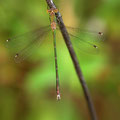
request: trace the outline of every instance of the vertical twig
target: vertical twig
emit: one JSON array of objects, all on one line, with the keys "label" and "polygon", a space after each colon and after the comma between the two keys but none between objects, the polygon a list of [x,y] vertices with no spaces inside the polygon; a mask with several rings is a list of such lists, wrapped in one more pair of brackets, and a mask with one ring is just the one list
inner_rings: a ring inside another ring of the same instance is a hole
[{"label": "vertical twig", "polygon": [[[72,46],[72,44],[70,40],[70,38],[65,26],[61,15],[59,11],[57,14],[56,12],[56,16],[57,22],[61,31],[63,37],[65,41],[67,47],[71,56],[75,69],[81,84],[83,89],[86,101],[91,115],[91,119],[93,120],[97,120],[96,114],[93,103],[91,99],[90,94],[88,88],[86,84],[80,68],[76,55]],[[51,8],[56,8],[56,7],[52,0],[46,0],[47,3],[51,10]]]}]

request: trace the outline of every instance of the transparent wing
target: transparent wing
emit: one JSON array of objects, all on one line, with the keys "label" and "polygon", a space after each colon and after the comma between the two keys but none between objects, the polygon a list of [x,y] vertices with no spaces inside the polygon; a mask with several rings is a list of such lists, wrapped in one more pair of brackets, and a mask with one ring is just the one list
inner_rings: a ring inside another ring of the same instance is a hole
[{"label": "transparent wing", "polygon": [[26,33],[19,36],[14,37],[5,41],[7,42],[5,43],[8,48],[11,54],[12,53],[14,56],[15,63],[16,61],[17,63],[22,61],[32,54],[32,53],[36,47],[38,47],[42,42],[45,38],[49,32],[50,30],[50,26],[45,26],[47,27],[42,27],[38,29],[31,32]]},{"label": "transparent wing", "polygon": [[102,32],[90,30],[83,29],[70,27],[66,27],[68,31],[71,38],[72,42],[76,48],[80,51],[81,51],[92,54],[97,54],[99,53],[102,46],[101,45],[102,41],[104,41],[104,36]]}]

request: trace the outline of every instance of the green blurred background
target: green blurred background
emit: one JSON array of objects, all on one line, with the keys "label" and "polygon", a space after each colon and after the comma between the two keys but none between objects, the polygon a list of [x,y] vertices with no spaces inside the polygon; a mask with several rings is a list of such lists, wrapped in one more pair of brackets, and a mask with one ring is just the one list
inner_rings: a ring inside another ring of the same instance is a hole
[{"label": "green blurred background", "polygon": [[[52,39],[47,39],[40,48],[36,50],[32,56],[25,60],[21,63],[17,64],[13,60],[8,48],[6,48],[4,44],[5,40],[12,36],[15,36],[30,30],[37,28],[42,25],[49,25],[49,16],[46,11],[47,7],[45,0],[0,0],[0,120],[90,120],[90,116],[88,110],[81,86],[78,79],[69,54],[63,39],[57,39],[58,64],[60,77],[61,95],[62,99],[58,103],[56,100],[55,83],[55,78],[54,55],[52,38],[47,36]],[[105,39],[103,45],[103,49],[100,55],[95,55],[77,52],[78,58],[84,75],[92,97],[97,113],[99,120],[120,120],[120,1],[118,0],[56,0],[55,2],[61,13],[63,17],[64,21],[66,25],[76,27],[81,25],[86,26],[94,30],[98,30],[103,31],[105,35]]]}]

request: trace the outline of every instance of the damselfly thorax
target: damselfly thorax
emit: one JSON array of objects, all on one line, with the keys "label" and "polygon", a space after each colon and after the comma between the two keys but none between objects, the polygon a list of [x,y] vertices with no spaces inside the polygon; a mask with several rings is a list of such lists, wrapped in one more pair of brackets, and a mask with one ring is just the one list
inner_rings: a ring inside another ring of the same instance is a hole
[{"label": "damselfly thorax", "polygon": [[55,13],[59,12],[58,11],[58,9],[54,8],[52,8],[46,11],[50,14],[51,29],[54,31],[56,28],[56,26]]}]

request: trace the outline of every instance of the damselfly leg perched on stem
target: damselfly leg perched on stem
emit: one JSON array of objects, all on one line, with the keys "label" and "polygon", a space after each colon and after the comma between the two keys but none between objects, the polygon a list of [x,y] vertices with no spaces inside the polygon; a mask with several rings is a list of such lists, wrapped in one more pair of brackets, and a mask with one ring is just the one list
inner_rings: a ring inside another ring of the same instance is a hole
[{"label": "damselfly leg perched on stem", "polygon": [[[46,11],[49,13],[50,17],[50,23],[52,24],[44,27],[40,27],[40,28],[30,32],[23,34],[19,36],[14,37],[7,40],[6,41],[6,47],[7,45],[9,49],[10,48],[14,55],[14,59],[16,62],[20,62],[22,61],[32,54],[32,50],[35,48],[40,46],[40,45],[44,40],[47,35],[48,37],[49,32],[52,31],[54,46],[55,65],[56,71],[56,88],[57,98],[59,101],[60,97],[60,89],[59,84],[58,67],[57,59],[56,44],[56,34],[59,29],[57,26],[55,15],[56,11],[57,12],[59,11],[56,9],[50,9]],[[75,46],[76,47],[77,47],[79,51],[83,51],[89,53],[89,52],[95,54],[99,52],[99,46],[97,46],[97,42],[98,43],[103,40],[103,33],[98,31],[84,30],[79,28],[67,27],[66,27],[69,32],[69,34],[71,38],[71,41],[73,38],[73,42]]]}]

